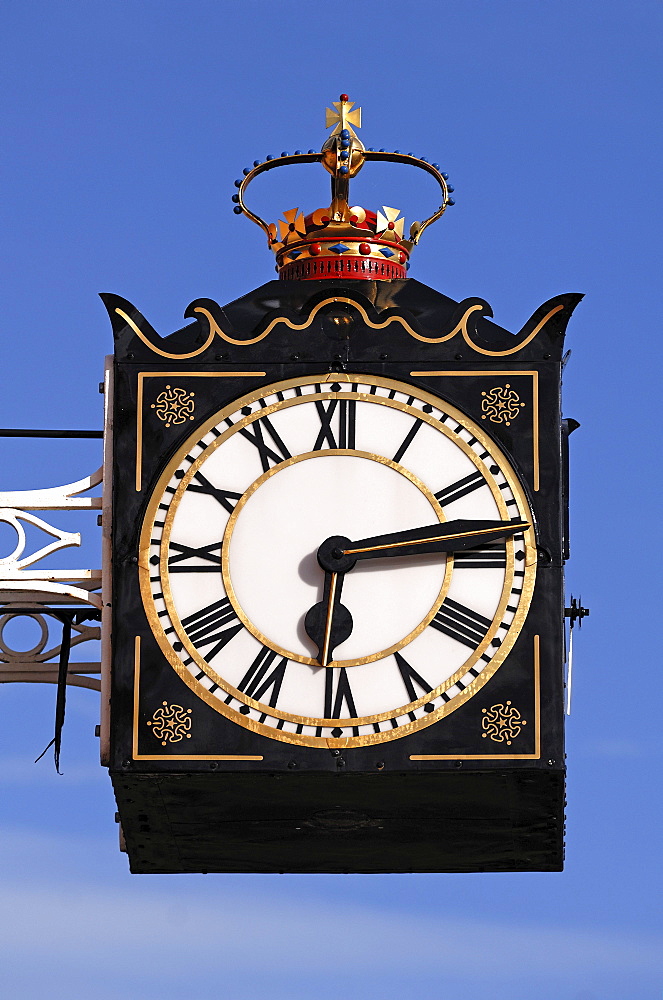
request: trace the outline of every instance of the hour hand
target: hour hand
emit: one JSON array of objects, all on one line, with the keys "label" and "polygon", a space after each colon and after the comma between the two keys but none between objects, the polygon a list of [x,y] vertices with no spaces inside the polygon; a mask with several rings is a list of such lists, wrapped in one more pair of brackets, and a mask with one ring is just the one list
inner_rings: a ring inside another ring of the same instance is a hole
[{"label": "hour hand", "polygon": [[325,572],[325,579],[323,599],[310,608],[305,617],[305,630],[318,647],[318,663],[325,668],[332,662],[334,648],[346,640],[353,631],[353,619],[348,609],[340,603],[344,574],[340,572]]},{"label": "hour hand", "polygon": [[529,522],[521,521],[456,520],[447,522],[375,536],[354,541],[338,536],[326,540],[318,551],[318,560],[325,572],[347,572],[361,559],[397,556],[408,556],[435,552],[448,553],[472,548],[481,544],[512,535],[530,527]]}]

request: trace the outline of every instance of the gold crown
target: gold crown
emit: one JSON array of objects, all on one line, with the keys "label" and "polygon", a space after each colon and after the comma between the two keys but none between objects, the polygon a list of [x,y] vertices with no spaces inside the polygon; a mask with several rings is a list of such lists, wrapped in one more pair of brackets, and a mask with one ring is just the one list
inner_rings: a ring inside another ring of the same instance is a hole
[{"label": "gold crown", "polygon": [[[393,152],[365,148],[354,130],[361,127],[361,109],[343,93],[332,109],[326,108],[326,128],[334,128],[319,152],[312,149],[267,157],[264,162],[256,160],[252,168],[244,168],[243,177],[234,182],[238,190],[233,196],[235,213],[244,215],[263,229],[276,256],[276,269],[282,279],[309,280],[337,277],[370,280],[405,279],[411,251],[426,228],[441,217],[453,201],[447,174],[441,171],[438,164],[399,150]],[[366,161],[382,161],[403,163],[423,169],[437,180],[442,192],[442,205],[423,222],[412,222],[408,239],[403,238],[405,222],[399,209],[383,206],[377,212],[350,205],[349,182],[362,168]],[[330,205],[306,215],[298,208],[286,211],[277,223],[267,223],[246,206],[244,196],[248,185],[260,174],[277,167],[320,161],[331,176],[332,199]]]}]

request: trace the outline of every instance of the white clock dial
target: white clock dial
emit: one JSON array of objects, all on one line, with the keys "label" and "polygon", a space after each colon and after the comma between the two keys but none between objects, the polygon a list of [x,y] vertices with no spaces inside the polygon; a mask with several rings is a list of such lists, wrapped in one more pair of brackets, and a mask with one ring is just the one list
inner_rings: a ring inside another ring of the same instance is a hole
[{"label": "white clock dial", "polygon": [[352,615],[351,633],[335,647],[331,665],[320,666],[318,649],[305,630],[305,614],[322,599],[325,576],[315,556],[321,543],[332,534],[358,539],[454,520],[533,523],[526,497],[506,458],[484,433],[453,407],[408,385],[365,375],[333,374],[320,383],[313,376],[268,386],[225,408],[196,432],[166,469],[153,495],[142,531],[140,568],[143,599],[155,636],[171,665],[200,697],[237,723],[277,739],[310,745],[361,745],[399,737],[440,719],[476,692],[497,669],[519,634],[535,583],[534,527],[470,550],[363,560],[343,576],[342,603]]}]

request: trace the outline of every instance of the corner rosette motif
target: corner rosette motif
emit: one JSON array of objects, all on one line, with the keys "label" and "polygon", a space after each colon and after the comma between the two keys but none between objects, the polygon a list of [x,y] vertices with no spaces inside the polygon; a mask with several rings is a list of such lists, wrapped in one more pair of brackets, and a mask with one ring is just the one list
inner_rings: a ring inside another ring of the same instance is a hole
[{"label": "corner rosette motif", "polygon": [[167,385],[165,390],[160,393],[151,407],[156,412],[156,416],[163,422],[167,428],[173,425],[180,425],[189,420],[193,420],[195,405],[194,399],[195,393],[187,393],[184,389]]},{"label": "corner rosette motif", "polygon": [[508,745],[520,735],[522,729],[527,723],[516,708],[512,706],[511,701],[507,701],[493,706],[489,709],[482,709],[483,716],[482,720],[483,738],[489,738],[495,742],[500,743],[504,742]]},{"label": "corner rosette motif", "polygon": [[482,392],[483,399],[481,406],[483,412],[482,419],[487,419],[496,423],[504,423],[507,427],[518,416],[525,404],[521,402],[518,394],[508,383],[503,387],[497,386],[490,390]]},{"label": "corner rosette motif", "polygon": [[170,743],[177,743],[186,738],[191,738],[191,709],[186,710],[181,706],[164,701],[161,707],[157,708],[153,714],[152,719],[147,721],[147,725],[152,727],[152,731],[155,737],[161,741],[163,747]]}]

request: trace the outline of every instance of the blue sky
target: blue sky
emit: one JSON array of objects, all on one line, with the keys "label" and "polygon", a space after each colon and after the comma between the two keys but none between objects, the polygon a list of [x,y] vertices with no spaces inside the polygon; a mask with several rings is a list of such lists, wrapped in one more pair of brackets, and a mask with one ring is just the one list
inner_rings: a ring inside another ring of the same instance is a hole
[{"label": "blue sky", "polygon": [[[61,778],[48,759],[31,763],[51,737],[55,690],[19,684],[0,688],[0,928],[6,996],[159,1000],[257,997],[334,1000],[339,996],[460,1000],[660,1000],[663,985],[660,930],[660,625],[660,559],[648,540],[659,509],[660,329],[661,5],[655,2],[495,0],[344,5],[215,0],[5,0],[0,15],[3,42],[0,180],[2,227],[0,425],[100,428],[102,400],[96,389],[113,339],[98,291],[112,291],[132,300],[162,334],[180,327],[185,306],[199,295],[227,302],[273,277],[273,262],[259,230],[230,212],[233,181],[254,158],[322,143],[325,107],[344,90],[363,107],[365,144],[413,151],[443,164],[456,188],[456,206],[424,236],[409,274],[456,299],[478,295],[490,301],[498,324],[517,330],[541,302],[566,290],[586,293],[569,326],[564,410],[583,424],[572,440],[572,551],[567,587],[592,609],[576,645],[573,711],[568,727],[567,867],[563,874],[337,877],[132,877],[118,848],[110,781],[97,762],[98,695],[78,688],[69,692]],[[99,445],[2,441],[2,489],[33,488],[77,480],[100,464]],[[328,198],[326,176],[266,178],[261,202],[270,218],[298,204],[310,211]],[[435,201],[435,191],[397,171],[357,190],[358,199],[401,206],[410,220]],[[84,515],[88,543],[63,564],[99,565],[94,515]]]}]

